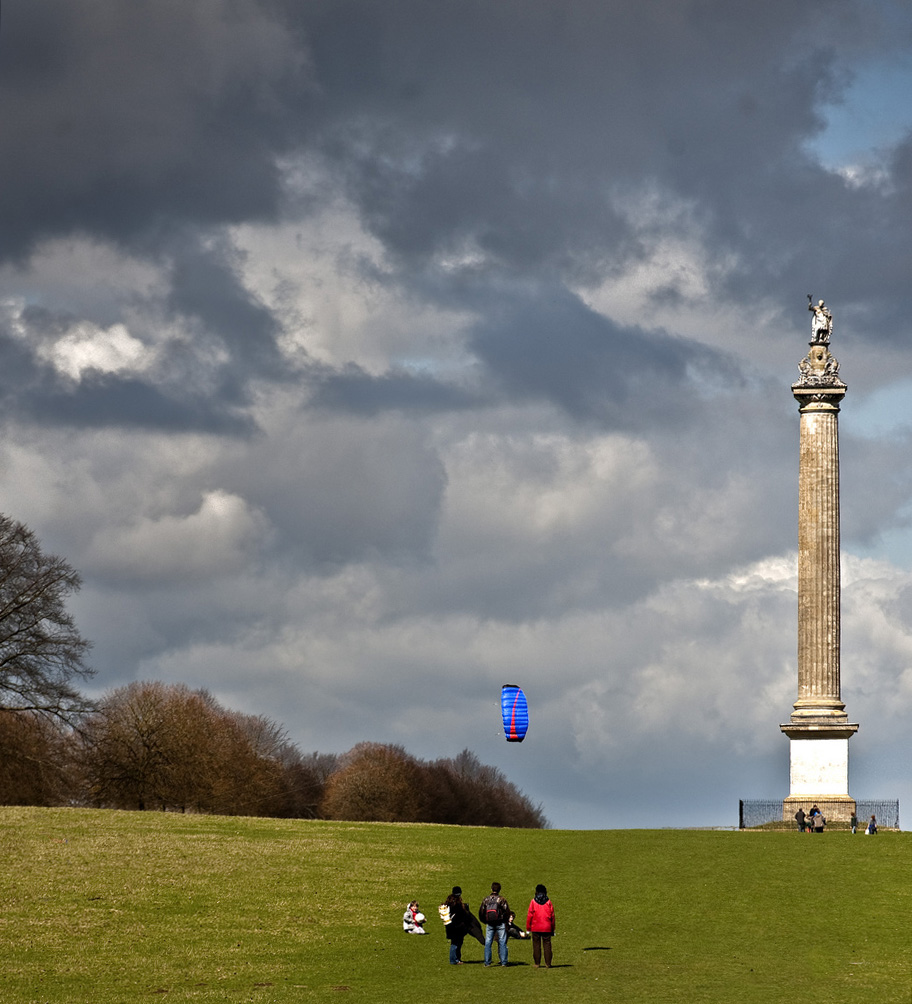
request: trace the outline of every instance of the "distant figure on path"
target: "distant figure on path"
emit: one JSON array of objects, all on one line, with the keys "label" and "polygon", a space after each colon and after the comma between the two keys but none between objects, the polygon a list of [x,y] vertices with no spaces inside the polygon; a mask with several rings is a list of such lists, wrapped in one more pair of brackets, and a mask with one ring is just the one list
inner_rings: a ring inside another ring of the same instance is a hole
[{"label": "distant figure on path", "polygon": [[877,832],[877,828],[875,815],[872,814],[869,822],[865,831],[865,835],[875,835]]},{"label": "distant figure on path", "polygon": [[407,933],[419,935],[426,935],[427,933],[423,926],[426,919],[424,915],[420,912],[418,901],[410,901],[403,916],[403,930]]},{"label": "distant figure on path", "polygon": [[484,951],[484,966],[489,967],[492,963],[492,946],[495,935],[498,942],[498,950],[500,966],[508,966],[507,926],[511,912],[508,902],[500,895],[501,883],[493,882],[491,886],[491,894],[483,900],[479,909],[479,920],[486,925]]},{"label": "distant figure on path", "polygon": [[813,818],[814,832],[818,834],[823,834],[826,821],[822,813],[818,810],[817,814]]},{"label": "distant figure on path", "polygon": [[801,807],[799,807],[794,817],[796,821],[799,832],[805,832],[806,827],[805,823],[806,815]]},{"label": "distant figure on path", "polygon": [[533,961],[535,968],[540,968],[543,945],[545,968],[552,968],[552,949],[551,940],[556,928],[556,921],[554,908],[548,896],[547,889],[543,884],[538,884],[534,896],[528,908],[526,927],[531,932],[533,949]]},{"label": "distant figure on path", "polygon": [[857,827],[858,821],[856,812],[851,813],[850,821],[851,833],[854,834],[857,832]]}]

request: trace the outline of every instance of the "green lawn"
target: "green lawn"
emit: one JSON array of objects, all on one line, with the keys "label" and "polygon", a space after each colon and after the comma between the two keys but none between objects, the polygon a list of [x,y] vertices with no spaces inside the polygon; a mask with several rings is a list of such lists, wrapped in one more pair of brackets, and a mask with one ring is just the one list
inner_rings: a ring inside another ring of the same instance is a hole
[{"label": "green lawn", "polygon": [[[527,831],[388,824],[356,824],[74,810],[0,808],[0,851],[3,857],[0,1001],[111,1004],[138,1001],[360,1001],[481,1002],[508,996],[546,1001],[722,1002],[745,1001],[912,1002],[912,836],[905,834],[801,836],[796,832],[595,831]],[[552,971],[533,969],[529,943],[510,941],[512,967],[483,969],[479,944],[466,941],[463,967],[450,967],[436,906],[456,883],[475,909],[494,878],[523,918],[536,882],[546,882],[558,915]],[[429,937],[408,936],[401,931],[401,912],[414,896],[429,917]]]}]

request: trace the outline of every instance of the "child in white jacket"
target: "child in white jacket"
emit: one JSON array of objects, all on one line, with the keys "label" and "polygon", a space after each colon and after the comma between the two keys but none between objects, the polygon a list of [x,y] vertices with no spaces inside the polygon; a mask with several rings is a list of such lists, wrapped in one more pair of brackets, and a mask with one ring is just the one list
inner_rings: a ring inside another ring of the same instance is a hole
[{"label": "child in white jacket", "polygon": [[423,926],[426,919],[425,915],[419,911],[419,906],[418,901],[413,901],[409,903],[403,917],[403,930],[408,933],[412,934],[423,935],[428,934]]}]

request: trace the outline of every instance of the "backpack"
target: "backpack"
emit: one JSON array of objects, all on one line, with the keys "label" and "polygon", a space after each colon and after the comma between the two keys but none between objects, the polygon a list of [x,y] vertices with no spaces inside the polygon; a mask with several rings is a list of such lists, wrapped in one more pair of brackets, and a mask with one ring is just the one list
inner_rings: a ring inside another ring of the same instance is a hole
[{"label": "backpack", "polygon": [[490,926],[496,926],[502,923],[501,914],[501,902],[500,897],[493,895],[485,898],[485,917],[486,923]]}]

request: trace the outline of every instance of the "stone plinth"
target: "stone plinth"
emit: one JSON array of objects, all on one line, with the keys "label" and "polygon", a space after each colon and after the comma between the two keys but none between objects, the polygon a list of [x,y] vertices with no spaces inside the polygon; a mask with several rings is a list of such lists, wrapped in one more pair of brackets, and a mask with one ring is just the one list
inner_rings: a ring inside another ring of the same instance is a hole
[{"label": "stone plinth", "polygon": [[825,801],[842,807],[834,818],[847,820],[855,808],[855,801],[848,795],[849,757],[849,739],[857,730],[858,724],[821,721],[813,723],[789,723],[779,726],[790,739],[790,794],[783,806],[784,818],[790,818],[800,804],[806,811],[815,801],[827,815],[821,804]]},{"label": "stone plinth", "polygon": [[834,797],[808,798],[796,797],[791,796],[783,800],[783,821],[796,826],[794,817],[799,808],[803,809],[806,814],[815,803],[827,822],[842,822],[849,823],[853,814],[857,811],[856,801],[848,796]]}]

